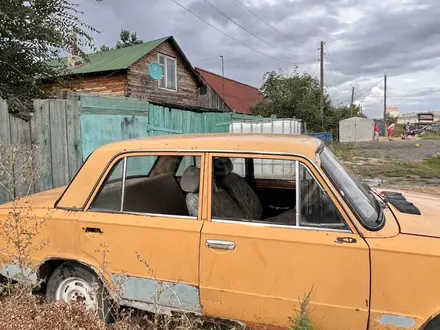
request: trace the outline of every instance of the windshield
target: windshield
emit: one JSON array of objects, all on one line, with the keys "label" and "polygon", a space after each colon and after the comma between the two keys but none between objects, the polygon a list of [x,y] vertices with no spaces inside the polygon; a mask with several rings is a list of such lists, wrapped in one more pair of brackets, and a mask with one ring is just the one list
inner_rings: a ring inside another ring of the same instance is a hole
[{"label": "windshield", "polygon": [[368,229],[373,230],[378,228],[383,220],[381,217],[381,207],[374,197],[372,193],[366,186],[362,184],[355,178],[348,173],[341,163],[331,151],[326,146],[321,153],[320,156],[322,167],[331,180],[339,190],[348,204],[360,219],[363,225]]}]

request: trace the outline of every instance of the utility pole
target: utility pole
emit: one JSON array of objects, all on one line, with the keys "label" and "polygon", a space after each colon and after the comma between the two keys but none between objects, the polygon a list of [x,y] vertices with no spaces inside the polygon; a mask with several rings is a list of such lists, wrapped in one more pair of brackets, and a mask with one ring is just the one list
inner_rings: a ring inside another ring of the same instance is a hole
[{"label": "utility pole", "polygon": [[324,132],[324,41],[321,41],[320,46],[320,109],[321,113],[322,129]]},{"label": "utility pole", "polygon": [[384,78],[384,108],[383,112],[384,128],[384,136],[386,137],[388,136],[387,131],[386,119],[387,101],[387,76],[385,73]]},{"label": "utility pole", "polygon": [[352,89],[351,98],[351,106],[355,105],[354,104],[354,100],[355,88],[353,85]]},{"label": "utility pole", "polygon": [[351,97],[351,101],[350,108],[351,106],[350,114],[351,118],[353,115],[354,101],[354,97],[355,89],[353,85],[352,90]]},{"label": "utility pole", "polygon": [[225,110],[225,94],[224,77],[224,57],[221,55],[220,54],[222,66],[222,86],[223,102],[223,110]]}]

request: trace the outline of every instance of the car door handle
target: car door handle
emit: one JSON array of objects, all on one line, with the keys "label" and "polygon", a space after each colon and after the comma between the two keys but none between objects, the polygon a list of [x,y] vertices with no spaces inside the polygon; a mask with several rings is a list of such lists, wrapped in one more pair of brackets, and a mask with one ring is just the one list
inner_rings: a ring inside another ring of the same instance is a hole
[{"label": "car door handle", "polygon": [[88,233],[101,234],[103,233],[101,229],[100,228],[90,227],[85,227],[85,228],[83,227],[84,232]]},{"label": "car door handle", "polygon": [[230,250],[234,250],[235,248],[235,243],[230,241],[212,240],[206,240],[205,244],[207,248],[215,249]]},{"label": "car door handle", "polygon": [[357,243],[357,240],[355,238],[349,237],[337,237],[335,241],[336,243],[341,244],[345,243],[352,244]]}]

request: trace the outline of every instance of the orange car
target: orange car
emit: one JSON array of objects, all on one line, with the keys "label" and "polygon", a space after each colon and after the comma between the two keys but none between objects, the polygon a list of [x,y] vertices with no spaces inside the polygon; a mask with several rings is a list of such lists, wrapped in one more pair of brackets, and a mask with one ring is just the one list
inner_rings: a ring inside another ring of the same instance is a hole
[{"label": "orange car", "polygon": [[[50,243],[35,251],[31,260],[35,268],[26,270],[34,280],[46,279],[46,297],[48,301],[82,298],[103,317],[107,316],[116,282],[121,286],[120,304],[146,310],[157,308],[162,312],[182,311],[243,322],[250,327],[265,326],[287,328],[299,305],[299,299],[311,292],[310,317],[317,329],[333,330],[388,329],[440,329],[440,286],[437,281],[440,270],[440,198],[405,193],[375,192],[352,177],[321,140],[305,136],[250,134],[206,134],[202,135],[180,135],[124,141],[101,147],[90,155],[69,186],[37,194],[31,197],[37,216],[43,217],[49,208],[54,212],[36,238],[35,244],[47,238]],[[14,279],[18,273],[17,264],[2,262],[1,275]],[[6,220],[11,209],[11,203],[0,206],[0,219]],[[107,290],[91,290],[95,280]],[[103,246],[107,247],[105,272],[103,270]]]}]

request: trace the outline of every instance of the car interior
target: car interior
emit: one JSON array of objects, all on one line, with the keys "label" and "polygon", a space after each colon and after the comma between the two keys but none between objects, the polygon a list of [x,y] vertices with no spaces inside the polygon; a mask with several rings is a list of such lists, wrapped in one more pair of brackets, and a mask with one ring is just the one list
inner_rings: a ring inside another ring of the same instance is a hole
[{"label": "car interior", "polygon": [[[233,163],[230,158],[216,157],[213,163],[212,219],[235,220],[270,223],[285,225],[296,225],[296,188],[295,179],[290,180],[272,179],[255,179],[253,162],[253,158],[245,159],[245,175],[241,176],[235,172]],[[199,196],[200,168],[196,165],[195,156],[190,165],[182,163],[183,156],[159,156],[147,175],[132,175],[126,177],[123,211],[136,213],[163,214],[194,217],[198,216]],[[334,224],[340,226],[341,222],[331,204],[321,192],[321,188],[311,176],[304,175],[301,181],[301,218],[303,222],[311,225],[326,224]],[[92,205],[91,210],[120,211],[122,188],[122,178],[113,181],[109,180],[103,186]]]}]

